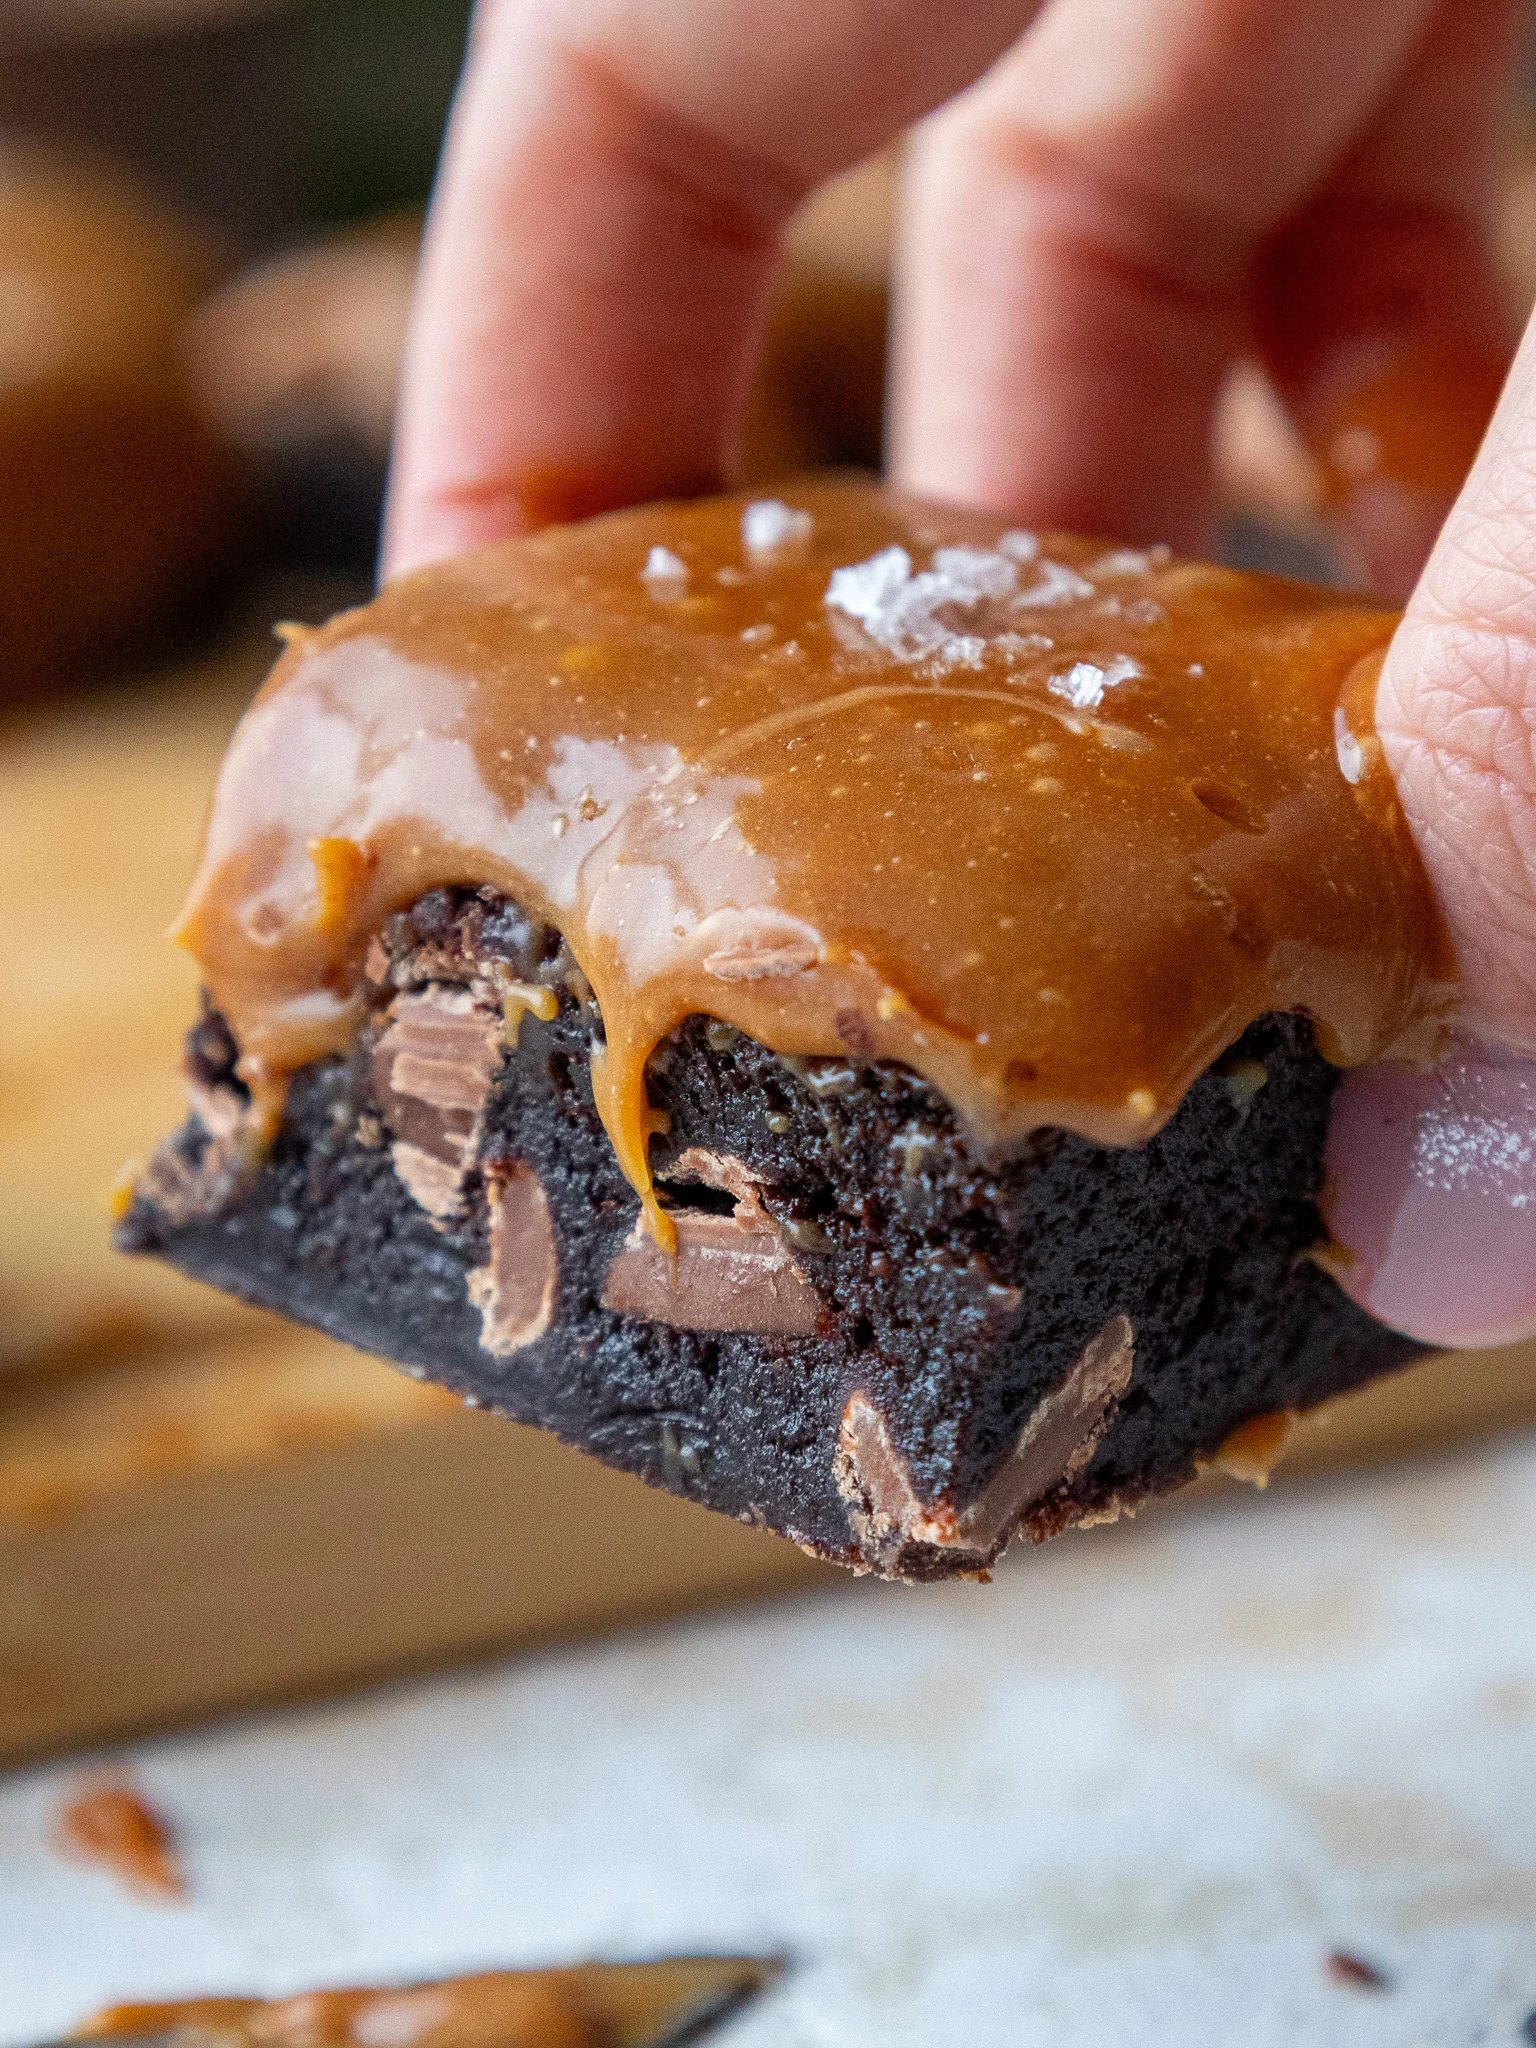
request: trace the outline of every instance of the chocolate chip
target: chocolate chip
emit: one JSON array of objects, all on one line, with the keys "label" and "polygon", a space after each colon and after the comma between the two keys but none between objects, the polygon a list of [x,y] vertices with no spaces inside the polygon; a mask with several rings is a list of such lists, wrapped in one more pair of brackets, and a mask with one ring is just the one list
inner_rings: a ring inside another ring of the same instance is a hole
[{"label": "chocolate chip", "polygon": [[372,1065],[375,1092],[394,1141],[390,1152],[397,1172],[415,1200],[439,1223],[452,1218],[461,1206],[464,1179],[474,1157],[489,1089],[504,1052],[501,1006],[477,991],[434,984],[423,991],[398,996],[387,1012],[389,1023],[374,1049]]},{"label": "chocolate chip", "polygon": [[469,1275],[466,1284],[469,1301],[482,1312],[482,1348],[496,1356],[505,1356],[522,1349],[544,1335],[553,1318],[558,1285],[558,1258],[548,1202],[537,1174],[523,1160],[500,1161],[486,1171],[486,1186],[490,1225],[489,1262]]},{"label": "chocolate chip", "polygon": [[918,1545],[950,1554],[974,1552],[980,1560],[992,1556],[1031,1506],[1055,1492],[1087,1464],[1129,1382],[1134,1359],[1134,1333],[1128,1318],[1116,1315],[1085,1348],[1064,1379],[1030,1414],[1009,1456],[978,1497],[960,1512],[948,1501],[922,1502],[883,1414],[867,1391],[855,1390],[844,1411],[833,1470],[861,1556],[870,1569],[893,1570],[909,1546]]},{"label": "chocolate chip", "polygon": [[611,1264],[602,1294],[603,1305],[618,1312],[693,1330],[804,1336],[814,1334],[825,1310],[821,1298],[795,1262],[777,1224],[762,1206],[760,1185],[739,1158],[689,1147],[670,1170],[669,1181],[697,1181],[733,1197],[733,1213],[724,1215],[690,1207],[670,1211],[677,1238],[676,1254],[665,1254],[638,1224]]}]

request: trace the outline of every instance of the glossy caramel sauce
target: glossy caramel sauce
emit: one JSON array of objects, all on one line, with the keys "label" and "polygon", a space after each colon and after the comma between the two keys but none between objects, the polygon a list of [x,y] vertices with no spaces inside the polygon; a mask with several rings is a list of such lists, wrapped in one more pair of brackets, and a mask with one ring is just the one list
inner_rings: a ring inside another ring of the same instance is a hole
[{"label": "glossy caramel sauce", "polygon": [[497,1972],[398,1990],[357,1989],[307,1993],[283,2000],[216,1998],[112,2008],[96,2016],[81,2032],[88,2039],[170,2034],[226,2048],[372,2048],[387,2041],[389,2048],[595,2048],[604,2039],[554,1973]]},{"label": "glossy caramel sauce", "polygon": [[722,1018],[782,1053],[906,1061],[942,1091],[979,1144],[1001,1150],[1048,1123],[1112,1144],[1142,1142],[1170,1116],[1194,1078],[1264,1011],[1308,1010],[1328,1058],[1353,1065],[1405,1047],[1445,1008],[1447,967],[1428,890],[1369,727],[1369,682],[1396,617],[1365,599],[1088,540],[1010,531],[1002,518],[907,500],[863,481],[821,479],[786,487],[787,511],[728,497],[628,511],[505,544],[403,579],[366,607],[294,638],[229,749],[181,933],[236,1032],[253,1089],[273,1100],[286,1072],[349,1043],[363,1016],[363,956],[384,919],[439,884],[493,884],[559,928],[597,996],[607,1038],[593,1065],[597,1102],[629,1180],[648,1194],[646,1058],[692,1012]]},{"label": "glossy caramel sauce", "polygon": [[1366,377],[1343,391],[1312,425],[1309,436],[1323,464],[1325,494],[1330,504],[1341,505],[1362,485],[1379,480],[1438,497],[1450,497],[1459,491],[1473,462],[1498,399],[1508,367],[1508,357],[1461,336],[1452,336],[1394,352]]},{"label": "glossy caramel sauce", "polygon": [[741,1957],[680,1957],[640,1963],[588,1964],[545,1970],[490,1971],[397,1988],[365,1987],[309,1992],[286,1998],[220,1997],[115,2006],[99,2012],[78,2029],[75,2039],[166,2037],[190,2048],[661,2048],[662,2043],[691,2038],[769,1982],[777,1970],[773,1961]]}]

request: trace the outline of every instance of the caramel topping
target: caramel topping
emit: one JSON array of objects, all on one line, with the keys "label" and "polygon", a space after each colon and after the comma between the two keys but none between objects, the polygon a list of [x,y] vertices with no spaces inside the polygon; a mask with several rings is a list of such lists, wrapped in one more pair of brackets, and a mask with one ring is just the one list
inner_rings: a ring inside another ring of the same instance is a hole
[{"label": "caramel topping", "polygon": [[1230,1432],[1206,1463],[1211,1468],[1222,1471],[1230,1477],[1264,1490],[1272,1471],[1288,1447],[1298,1420],[1298,1411],[1286,1409],[1271,1411],[1251,1418]]},{"label": "caramel topping", "polygon": [[[1446,963],[1426,885],[1360,705],[1359,667],[1386,646],[1396,615],[1351,596],[1091,541],[1010,531],[997,517],[910,501],[863,482],[834,478],[791,486],[786,507],[722,498],[629,511],[496,547],[406,578],[286,651],[230,747],[181,933],[238,1036],[255,1087],[348,1042],[361,1023],[365,952],[386,917],[442,884],[493,884],[560,929],[599,1001],[607,1041],[593,1059],[597,1103],[631,1183],[648,1194],[645,1063],[660,1038],[696,1011],[724,1019],[782,1053],[901,1060],[939,1087],[978,1143],[1001,1149],[1048,1123],[1112,1144],[1143,1142],[1170,1116],[1194,1078],[1262,1012],[1308,1010],[1327,1056],[1344,1065],[1377,1059],[1444,1008]],[[349,842],[345,890],[321,884],[310,848]]]},{"label": "caramel topping", "polygon": [[171,2037],[191,2048],[402,2048],[651,2048],[695,2034],[771,1981],[776,1966],[767,1961],[736,1957],[682,1958],[635,1964],[585,1964],[563,1969],[495,1971],[396,1988],[359,1988],[311,1992],[278,2000],[220,1997],[111,2007],[90,2017],[74,2039]]},{"label": "caramel topping", "polygon": [[1329,503],[1342,504],[1360,486],[1378,479],[1448,498],[1459,490],[1475,457],[1501,391],[1508,365],[1506,356],[1464,338],[1455,336],[1396,352],[1358,384],[1346,390],[1314,424],[1310,436],[1323,461],[1325,488]]},{"label": "caramel topping", "polygon": [[596,2048],[601,2038],[555,1973],[495,1973],[392,1991],[363,1989],[308,1993],[279,2001],[222,1998],[114,2008],[96,2016],[84,2029],[86,2037],[185,2034],[189,2048],[354,2048],[387,2040],[393,2048]]},{"label": "caramel topping", "polygon": [[129,1785],[107,1782],[83,1791],[59,1812],[56,1827],[58,1846],[68,1855],[104,1865],[130,1889],[169,1901],[185,1897],[185,1886],[169,1828]]}]

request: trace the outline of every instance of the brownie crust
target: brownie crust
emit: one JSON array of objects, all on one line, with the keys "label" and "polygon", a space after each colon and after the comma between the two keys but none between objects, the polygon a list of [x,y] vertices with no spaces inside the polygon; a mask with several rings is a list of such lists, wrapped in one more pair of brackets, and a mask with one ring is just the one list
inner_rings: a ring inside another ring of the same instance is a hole
[{"label": "brownie crust", "polygon": [[229,1028],[210,1010],[187,1040],[192,1114],[143,1174],[117,1241],[443,1383],[474,1404],[544,1428],[611,1464],[859,1569],[913,1580],[982,1572],[1016,1531],[1038,1540],[1179,1486],[1241,1423],[1274,1410],[1302,1409],[1421,1355],[1421,1347],[1365,1317],[1307,1254],[1325,1235],[1316,1207],[1334,1070],[1316,1051],[1304,1016],[1264,1016],[1191,1089],[1169,1124],[1143,1147],[1106,1147],[1048,1128],[1004,1160],[982,1156],[934,1089],[905,1068],[867,1059],[787,1059],[713,1019],[691,1017],[651,1060],[652,1168],[680,1236],[675,1263],[637,1229],[639,1208],[594,1107],[589,1064],[603,1027],[584,977],[558,937],[491,890],[438,890],[392,921],[370,958],[371,1016],[351,1056],[323,1059],[294,1075],[276,1139],[257,1149]]}]

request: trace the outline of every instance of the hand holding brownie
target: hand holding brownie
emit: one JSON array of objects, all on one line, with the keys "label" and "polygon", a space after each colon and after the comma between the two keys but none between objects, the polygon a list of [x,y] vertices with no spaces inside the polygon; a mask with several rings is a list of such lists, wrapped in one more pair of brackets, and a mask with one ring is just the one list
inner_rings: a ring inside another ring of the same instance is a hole
[{"label": "hand holding brownie", "polygon": [[[1210,409],[1232,355],[1255,345],[1321,462],[1363,575],[1406,596],[1474,453],[1507,360],[1504,320],[1483,247],[1502,107],[1518,44],[1519,9],[1508,0],[974,0],[934,13],[912,0],[768,0],[748,13],[707,0],[663,11],[610,0],[523,7],[485,0],[451,133],[408,358],[385,566],[392,572],[558,518],[699,487],[727,471],[781,226],[800,195],[933,109],[911,153],[895,344],[894,475],[902,485],[1055,525],[1199,547],[1208,533]],[[1391,648],[1379,699],[1380,734],[1462,960],[1468,1025],[1494,1044],[1536,1051],[1536,790],[1530,737],[1536,600],[1536,348],[1528,341],[1495,426]],[[1388,1068],[1349,1077],[1331,1147],[1332,1222],[1355,1261],[1343,1281],[1379,1315],[1433,1342],[1498,1341],[1536,1328],[1536,1071],[1470,1041],[1464,1058],[1433,1074]]]}]

